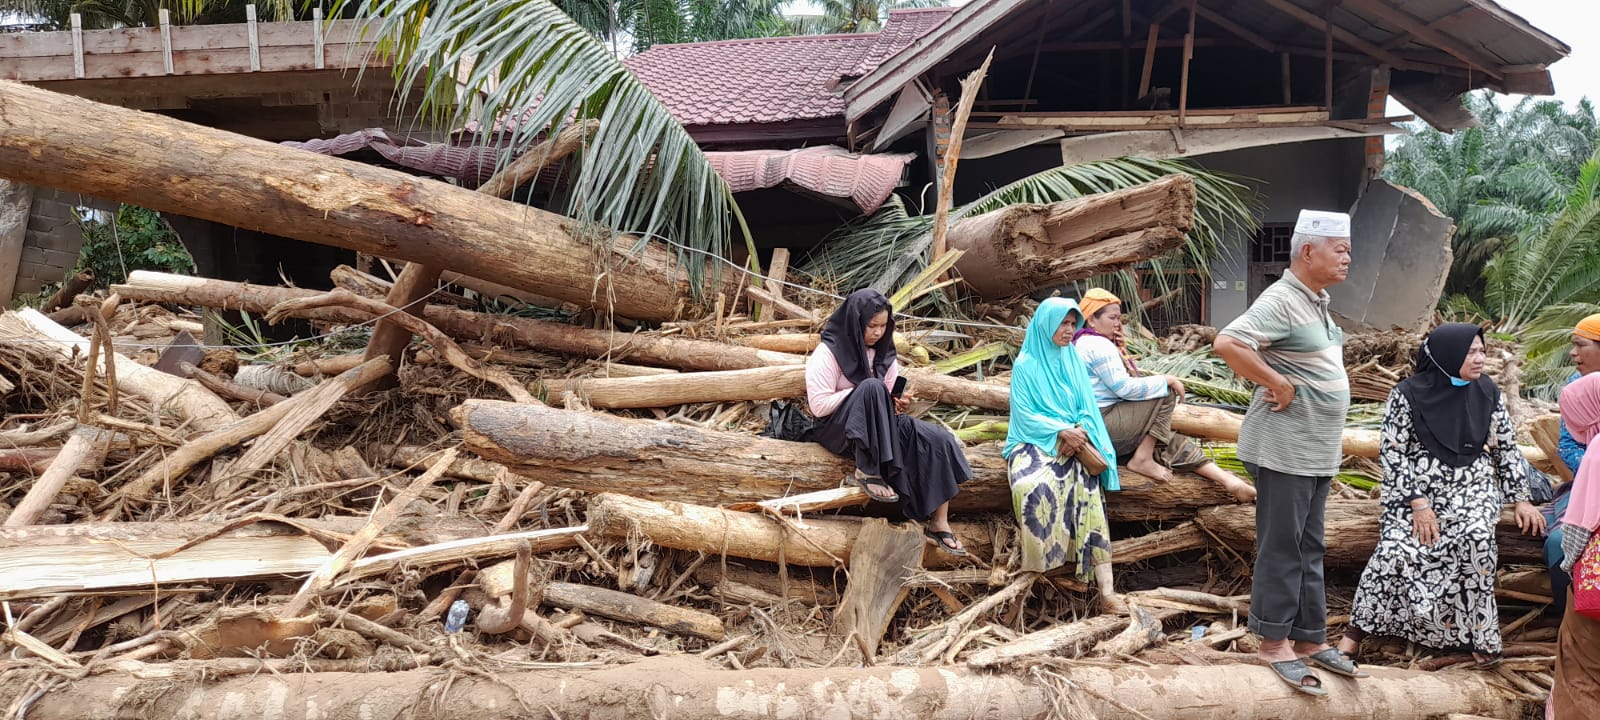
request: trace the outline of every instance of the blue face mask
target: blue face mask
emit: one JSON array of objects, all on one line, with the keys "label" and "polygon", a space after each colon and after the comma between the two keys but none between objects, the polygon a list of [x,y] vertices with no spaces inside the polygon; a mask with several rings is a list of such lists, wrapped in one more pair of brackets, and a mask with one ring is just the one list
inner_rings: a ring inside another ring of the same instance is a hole
[{"label": "blue face mask", "polygon": [[1464,387],[1473,384],[1473,381],[1465,380],[1454,375],[1447,370],[1435,359],[1425,341],[1423,347],[1423,351],[1441,372],[1445,374],[1453,386],[1458,387]]}]

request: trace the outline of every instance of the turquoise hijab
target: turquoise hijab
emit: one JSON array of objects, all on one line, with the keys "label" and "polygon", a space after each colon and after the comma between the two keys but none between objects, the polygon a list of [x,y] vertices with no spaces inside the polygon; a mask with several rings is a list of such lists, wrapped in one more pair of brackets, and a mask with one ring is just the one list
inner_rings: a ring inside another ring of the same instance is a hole
[{"label": "turquoise hijab", "polygon": [[1094,396],[1086,367],[1071,345],[1059,346],[1051,338],[1070,313],[1076,313],[1078,329],[1085,323],[1076,301],[1064,298],[1050,298],[1041,303],[1028,325],[1023,346],[1012,373],[1009,428],[1003,454],[1008,455],[1021,444],[1031,444],[1054,456],[1058,431],[1082,425],[1086,429],[1093,444],[1112,463],[1099,479],[1104,490],[1119,490],[1115,452]]}]

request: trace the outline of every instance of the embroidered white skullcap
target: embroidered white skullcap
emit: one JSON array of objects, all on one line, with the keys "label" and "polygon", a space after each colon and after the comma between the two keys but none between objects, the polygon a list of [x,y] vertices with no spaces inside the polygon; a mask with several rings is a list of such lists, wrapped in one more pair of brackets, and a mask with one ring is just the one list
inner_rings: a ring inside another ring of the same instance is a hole
[{"label": "embroidered white skullcap", "polygon": [[1299,234],[1327,237],[1335,237],[1348,238],[1350,234],[1350,217],[1347,213],[1312,210],[1301,210],[1294,231]]}]

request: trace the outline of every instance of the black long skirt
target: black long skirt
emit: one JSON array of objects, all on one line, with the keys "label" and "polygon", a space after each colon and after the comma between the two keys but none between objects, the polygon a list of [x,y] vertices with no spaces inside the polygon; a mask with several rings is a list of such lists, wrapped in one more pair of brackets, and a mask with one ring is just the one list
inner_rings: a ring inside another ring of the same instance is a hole
[{"label": "black long skirt", "polygon": [[856,386],[831,416],[822,419],[815,431],[815,440],[831,452],[855,460],[858,469],[865,474],[882,477],[900,496],[900,509],[906,517],[922,521],[959,492],[958,486],[973,477],[961,441],[945,428],[895,412],[889,391],[880,379],[868,378]]}]

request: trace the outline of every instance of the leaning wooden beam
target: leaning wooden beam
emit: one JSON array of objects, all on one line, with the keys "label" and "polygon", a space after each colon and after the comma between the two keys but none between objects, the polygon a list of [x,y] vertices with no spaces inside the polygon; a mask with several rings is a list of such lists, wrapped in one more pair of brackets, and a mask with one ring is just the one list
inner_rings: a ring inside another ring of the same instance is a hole
[{"label": "leaning wooden beam", "polygon": [[[323,406],[380,377],[386,368],[386,361],[381,363],[369,361],[292,398],[192,440],[164,457],[162,461],[116,491],[106,503],[121,499],[144,499],[157,488],[177,480],[194,467],[217,453],[273,430],[283,420],[310,407]],[[283,446],[275,441],[279,445],[268,458],[274,456]]]},{"label": "leaning wooden beam", "polygon": [[[835,567],[848,562],[863,520],[849,517],[804,518],[803,522],[783,522],[768,516],[676,502],[657,502],[611,493],[602,493],[589,499],[588,527],[601,536],[625,539],[634,531],[660,546],[812,567]],[[977,557],[988,557],[993,550],[990,539],[980,526],[957,523],[953,525],[964,546]],[[971,562],[946,554],[928,543],[924,545],[923,564],[929,567],[948,567]]]},{"label": "leaning wooden beam", "polygon": [[[189,421],[196,430],[209,432],[239,419],[227,404],[198,383],[152,369],[114,352],[115,378],[120,389],[148,400],[157,409],[170,409]],[[64,360],[71,360],[75,352],[80,355],[88,350],[89,341],[32,309],[0,314],[0,340],[42,342]],[[102,358],[94,361],[103,366]]]},{"label": "leaning wooden beam", "polygon": [[[476,454],[553,485],[595,492],[618,492],[652,500],[672,500],[715,506],[755,503],[836,488],[854,465],[813,443],[788,442],[738,433],[707,430],[659,421],[626,419],[604,414],[485,400],[470,400],[450,411],[454,424],[462,430],[465,447]],[[1115,520],[1188,518],[1196,508],[1232,502],[1217,484],[1188,473],[1177,473],[1170,482],[1158,482],[1126,470],[1122,477],[1123,491],[1107,494],[1107,513]],[[975,474],[951,505],[957,511],[1012,511],[1012,501],[1007,472],[996,443],[968,448],[967,456]]]},{"label": "leaning wooden beam", "polygon": [[[0,177],[120,201],[307,241],[456,270],[465,274],[586,306],[608,307],[621,316],[645,320],[671,320],[692,293],[674,253],[655,243],[639,257],[630,252],[637,239],[620,235],[611,247],[608,269],[597,284],[592,244],[571,218],[444,183],[369,165],[308,152],[160,116],[8,82],[0,85],[0,103],[10,121],[0,125]],[[732,285],[743,275],[732,269],[720,273]],[[204,192],[196,191],[193,178],[205,177]]]},{"label": "leaning wooden beam", "polygon": [[1196,199],[1193,181],[1186,175],[1174,175],[1133,187],[1044,205],[1017,204],[960,221],[950,229],[949,247],[966,251],[956,265],[964,281],[982,297],[995,298],[1025,294],[1104,272],[1164,254],[1178,246],[1192,225]]},{"label": "leaning wooden beam", "polygon": [[[1372,677],[1358,681],[1331,679],[1330,696],[1311,702],[1261,666],[1232,664],[1205,666],[1076,665],[1050,671],[1063,682],[1055,686],[1031,675],[996,674],[951,667],[852,667],[727,671],[686,662],[682,654],[598,669],[504,671],[491,675],[465,674],[453,668],[423,668],[390,672],[290,672],[308,663],[225,677],[177,682],[158,665],[128,665],[130,671],[91,675],[42,693],[32,704],[29,717],[38,720],[113,720],[126,716],[125,698],[139,698],[142,716],[218,720],[240,717],[317,717],[327,720],[388,720],[416,715],[417,688],[435,688],[429,720],[510,720],[529,716],[525,703],[532,697],[552,717],[587,717],[600,707],[619,720],[652,720],[671,707],[670,717],[767,720],[777,708],[794,708],[795,717],[870,717],[897,720],[969,720],[973,718],[1040,718],[1060,716],[1063,701],[1080,706],[1085,717],[1149,719],[1315,717],[1321,720],[1420,720],[1457,713],[1495,717],[1521,717],[1524,703],[1496,685],[1492,674],[1432,672],[1370,667]],[[32,677],[14,672],[0,682],[0,694],[17,698],[30,693]]]}]

